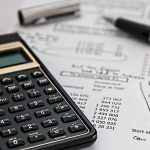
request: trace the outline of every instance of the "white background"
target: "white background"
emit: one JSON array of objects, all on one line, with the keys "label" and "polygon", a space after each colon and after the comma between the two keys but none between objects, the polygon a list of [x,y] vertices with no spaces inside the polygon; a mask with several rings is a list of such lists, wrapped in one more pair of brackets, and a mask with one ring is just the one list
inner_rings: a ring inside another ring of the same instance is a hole
[{"label": "white background", "polygon": [[19,9],[21,1],[20,3],[20,0],[1,0],[0,3],[0,34],[1,34],[7,31],[8,27],[10,27],[10,25],[17,16],[17,10]]}]

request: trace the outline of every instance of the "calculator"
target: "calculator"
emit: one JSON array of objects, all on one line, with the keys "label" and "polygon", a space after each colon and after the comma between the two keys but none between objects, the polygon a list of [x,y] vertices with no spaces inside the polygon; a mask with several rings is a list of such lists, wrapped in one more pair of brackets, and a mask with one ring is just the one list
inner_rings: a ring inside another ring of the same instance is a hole
[{"label": "calculator", "polygon": [[0,150],[49,150],[76,149],[92,144],[97,138],[96,130],[85,116],[76,105],[56,80],[52,74],[48,71],[44,65],[39,59],[27,45],[23,39],[16,33],[11,34],[3,35],[0,36]]}]

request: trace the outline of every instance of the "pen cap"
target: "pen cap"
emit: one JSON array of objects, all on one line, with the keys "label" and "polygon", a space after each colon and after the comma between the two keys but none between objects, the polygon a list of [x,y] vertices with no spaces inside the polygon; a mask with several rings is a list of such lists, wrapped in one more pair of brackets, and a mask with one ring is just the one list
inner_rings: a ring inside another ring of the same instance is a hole
[{"label": "pen cap", "polygon": [[78,0],[60,0],[58,1],[57,1],[49,3],[39,5],[26,8],[22,9],[18,11],[18,15],[19,21],[21,25],[25,25],[33,23],[42,18],[48,18],[58,16],[60,15],[61,16],[63,15],[72,13],[78,11],[80,6],[80,1]]}]

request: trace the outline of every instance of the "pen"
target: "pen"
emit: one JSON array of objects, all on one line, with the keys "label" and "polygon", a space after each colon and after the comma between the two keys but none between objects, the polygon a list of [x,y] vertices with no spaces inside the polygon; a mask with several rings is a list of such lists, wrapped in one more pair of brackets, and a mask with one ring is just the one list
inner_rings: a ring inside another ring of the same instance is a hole
[{"label": "pen", "polygon": [[39,5],[38,4],[34,6],[26,8],[20,9],[18,12],[18,16],[20,24],[23,25],[33,24],[35,23],[42,18],[48,19],[53,18],[60,17],[58,16],[63,16],[76,13],[79,11],[80,7],[80,1],[78,0],[56,0],[58,1],[54,1],[47,3]]},{"label": "pen", "polygon": [[114,19],[114,18],[104,16],[103,18],[107,21],[113,24],[118,28],[132,35],[145,41],[149,43],[150,43],[150,26],[143,24],[132,21],[127,19],[121,18]]}]

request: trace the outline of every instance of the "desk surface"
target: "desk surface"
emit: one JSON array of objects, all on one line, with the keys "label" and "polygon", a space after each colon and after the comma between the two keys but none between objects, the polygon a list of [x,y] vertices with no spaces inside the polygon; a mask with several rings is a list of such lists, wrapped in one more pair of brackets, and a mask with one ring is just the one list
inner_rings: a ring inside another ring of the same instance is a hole
[{"label": "desk surface", "polygon": [[17,10],[19,7],[21,3],[20,0],[3,0],[2,2],[1,0],[0,7],[0,23],[1,21],[0,30],[0,34],[5,33],[9,27],[11,23],[17,16]]}]

